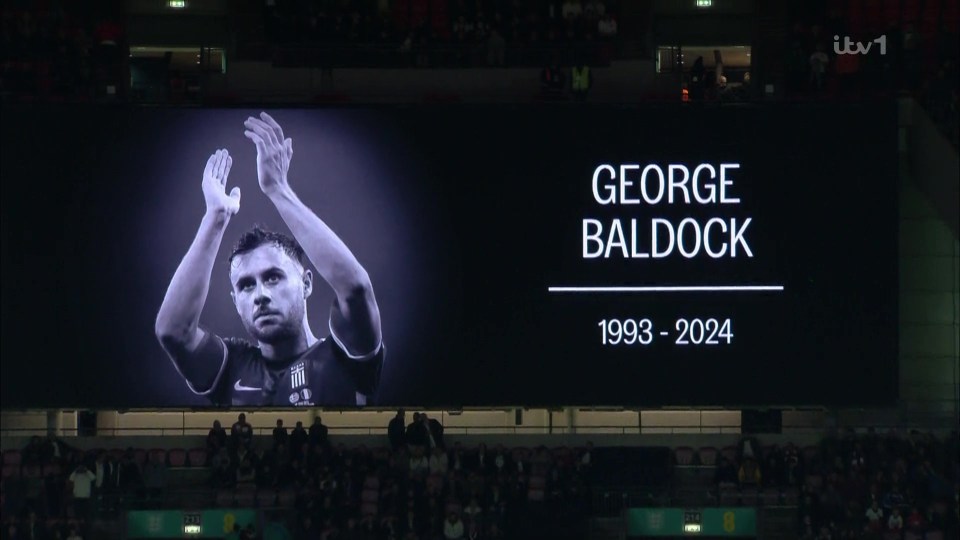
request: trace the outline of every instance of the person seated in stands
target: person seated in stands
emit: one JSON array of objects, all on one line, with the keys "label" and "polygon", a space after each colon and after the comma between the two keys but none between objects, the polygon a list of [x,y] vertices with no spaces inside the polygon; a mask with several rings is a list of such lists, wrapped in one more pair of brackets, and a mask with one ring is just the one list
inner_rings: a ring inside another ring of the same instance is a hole
[{"label": "person seated in stands", "polygon": [[215,487],[227,487],[233,485],[235,479],[235,475],[233,470],[231,457],[226,448],[221,448],[219,452],[213,457],[211,464],[212,467],[211,482]]},{"label": "person seated in stands", "polygon": [[865,513],[866,523],[865,531],[873,533],[878,533],[882,528],[883,518],[884,514],[882,509],[881,509],[875,500]]},{"label": "person seated in stands", "polygon": [[409,462],[409,473],[411,479],[421,479],[429,473],[430,467],[429,459],[421,453],[420,455],[411,455]]},{"label": "person seated in stands", "polygon": [[147,491],[147,495],[149,499],[157,500],[161,499],[163,490],[166,483],[166,466],[161,456],[156,454],[151,454],[148,462],[144,468],[143,475],[144,485]]},{"label": "person seated in stands", "polygon": [[209,455],[216,455],[221,449],[226,447],[227,439],[227,435],[219,420],[215,420],[212,427],[209,431],[206,440],[206,444]]},{"label": "person seated in stands", "polygon": [[734,467],[733,463],[728,460],[725,456],[720,456],[718,465],[715,472],[715,483],[720,484],[733,484],[737,483],[737,471]]},{"label": "person seated in stands", "polygon": [[455,512],[450,512],[447,519],[444,523],[443,531],[445,540],[462,540],[464,537],[465,529],[464,524],[459,515]]},{"label": "person seated in stands", "polygon": [[740,467],[737,475],[738,481],[741,486],[758,486],[761,482],[761,472],[756,460],[757,459],[750,457],[745,458]]},{"label": "person seated in stands", "polygon": [[236,484],[238,488],[253,487],[256,482],[256,470],[249,458],[244,458],[240,463],[240,465],[237,469],[235,478]]},{"label": "person seated in stands", "polygon": [[917,506],[914,506],[907,518],[906,523],[907,529],[913,532],[918,533],[924,530],[927,522]]},{"label": "person seated in stands", "polygon": [[429,462],[429,466],[430,474],[437,474],[446,475],[449,467],[449,458],[442,448],[437,447],[433,449],[433,453],[430,457]]},{"label": "person seated in stands", "polygon": [[36,436],[31,437],[30,441],[21,452],[21,465],[26,466],[41,465],[43,461],[43,444],[41,438],[35,435]]}]

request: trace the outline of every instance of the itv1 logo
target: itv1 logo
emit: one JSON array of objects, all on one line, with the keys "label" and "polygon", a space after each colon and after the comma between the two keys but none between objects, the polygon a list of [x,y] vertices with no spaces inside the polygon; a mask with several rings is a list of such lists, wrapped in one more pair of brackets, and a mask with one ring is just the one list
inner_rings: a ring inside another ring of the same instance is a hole
[{"label": "itv1 logo", "polygon": [[849,36],[843,37],[843,45],[841,49],[840,36],[834,34],[833,51],[838,55],[860,54],[864,55],[868,54],[873,44],[880,44],[880,54],[885,56],[886,52],[887,39],[886,35],[882,35],[874,40],[866,42],[853,42]]}]

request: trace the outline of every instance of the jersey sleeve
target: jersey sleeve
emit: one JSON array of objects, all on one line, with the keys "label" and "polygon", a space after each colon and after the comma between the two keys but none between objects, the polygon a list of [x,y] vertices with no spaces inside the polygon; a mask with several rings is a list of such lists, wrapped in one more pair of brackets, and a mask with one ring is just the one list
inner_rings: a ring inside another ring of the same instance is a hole
[{"label": "jersey sleeve", "polygon": [[339,343],[334,337],[332,348],[337,359],[345,368],[354,385],[357,396],[357,405],[375,405],[385,354],[385,347],[382,342],[377,349],[362,359],[351,356]]},{"label": "jersey sleeve", "polygon": [[222,339],[211,332],[205,331],[205,336],[193,353],[171,354],[171,358],[177,371],[184,379],[189,389],[197,395],[208,396],[217,390],[228,367],[228,359],[227,348]]}]

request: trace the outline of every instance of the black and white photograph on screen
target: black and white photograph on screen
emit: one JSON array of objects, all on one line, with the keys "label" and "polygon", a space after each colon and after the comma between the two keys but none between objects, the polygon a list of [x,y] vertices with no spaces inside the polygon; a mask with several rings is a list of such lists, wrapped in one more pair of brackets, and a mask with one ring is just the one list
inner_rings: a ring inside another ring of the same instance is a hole
[{"label": "black and white photograph on screen", "polygon": [[[201,178],[206,210],[194,239],[172,279],[157,316],[155,331],[160,343],[192,392],[209,398],[213,404],[240,406],[363,406],[373,402],[384,357],[379,309],[370,277],[347,246],[295,193],[288,177],[294,142],[267,112],[244,121],[245,135],[256,147],[257,176],[261,194],[270,200],[293,236],[256,227],[242,234],[229,257],[231,297],[250,339],[219,336],[203,328],[202,312],[210,287],[210,276],[232,217],[241,210],[241,189],[227,185],[233,162],[228,150],[222,148],[209,157]],[[333,289],[336,298],[329,310],[329,335],[317,338],[306,315],[313,288],[322,283]]]}]

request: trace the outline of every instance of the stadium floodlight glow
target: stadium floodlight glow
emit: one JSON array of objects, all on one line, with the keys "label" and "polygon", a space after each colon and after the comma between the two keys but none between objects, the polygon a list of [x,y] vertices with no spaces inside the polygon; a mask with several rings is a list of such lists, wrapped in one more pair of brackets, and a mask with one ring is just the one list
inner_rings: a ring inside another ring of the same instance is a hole
[{"label": "stadium floodlight glow", "polygon": [[176,9],[182,9],[186,8],[186,0],[168,0],[167,4],[169,8]]}]

